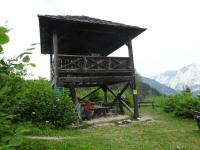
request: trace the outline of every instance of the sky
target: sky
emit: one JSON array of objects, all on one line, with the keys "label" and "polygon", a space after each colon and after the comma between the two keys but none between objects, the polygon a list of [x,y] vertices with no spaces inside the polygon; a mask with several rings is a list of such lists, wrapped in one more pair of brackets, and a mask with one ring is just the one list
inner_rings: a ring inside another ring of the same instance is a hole
[{"label": "sky", "polygon": [[[10,40],[9,44],[4,46],[5,52],[4,57],[8,58],[15,56],[31,46],[30,44],[40,42],[39,31],[38,14],[61,15],[83,15],[126,24],[146,28],[148,29],[133,40],[132,39],[134,60],[136,69],[142,76],[148,77],[159,74],[168,70],[176,70],[186,65],[194,63],[200,63],[200,0],[117,0],[40,0],[0,0],[0,26],[7,26],[12,30],[9,32]],[[29,69],[33,76],[33,78],[39,76],[49,78],[49,56],[40,54],[40,45],[38,45],[34,53],[31,57],[31,61],[37,65],[37,67]],[[128,51],[126,45],[117,50],[110,56],[128,56]]]}]

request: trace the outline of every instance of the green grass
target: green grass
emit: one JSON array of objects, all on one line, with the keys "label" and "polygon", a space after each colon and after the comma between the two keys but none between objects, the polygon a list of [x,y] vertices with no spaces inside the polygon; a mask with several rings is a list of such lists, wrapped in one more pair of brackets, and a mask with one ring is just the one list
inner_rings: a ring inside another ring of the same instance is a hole
[{"label": "green grass", "polygon": [[83,129],[72,129],[60,130],[44,129],[42,130],[38,129],[34,129],[30,135],[51,136],[63,136],[68,138],[63,141],[35,141],[30,144],[35,145],[39,144],[43,145],[45,144],[48,148],[46,149],[59,150],[108,150],[170,150],[200,150],[200,132],[197,127],[196,123],[191,119],[180,119],[173,116],[174,115],[167,114],[158,109],[154,110],[150,108],[143,108],[141,111],[143,115],[148,115],[153,117],[157,121],[153,122],[142,122],[134,124],[128,124],[124,126],[98,127],[91,127]]}]

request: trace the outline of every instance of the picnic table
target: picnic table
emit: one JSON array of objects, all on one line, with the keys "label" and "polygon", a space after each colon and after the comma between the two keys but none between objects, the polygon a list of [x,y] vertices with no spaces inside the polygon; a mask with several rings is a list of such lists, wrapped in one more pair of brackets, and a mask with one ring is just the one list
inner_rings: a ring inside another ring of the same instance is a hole
[{"label": "picnic table", "polygon": [[85,119],[89,119],[93,118],[97,116],[102,116],[100,115],[105,116],[109,111],[109,107],[107,106],[102,106],[98,103],[94,102],[89,102],[87,105],[87,101],[86,103],[82,103],[81,105],[82,109],[82,118]]},{"label": "picnic table", "polygon": [[94,112],[93,117],[103,115],[105,116],[108,111],[109,111],[109,107],[101,106],[94,105],[90,110]]}]

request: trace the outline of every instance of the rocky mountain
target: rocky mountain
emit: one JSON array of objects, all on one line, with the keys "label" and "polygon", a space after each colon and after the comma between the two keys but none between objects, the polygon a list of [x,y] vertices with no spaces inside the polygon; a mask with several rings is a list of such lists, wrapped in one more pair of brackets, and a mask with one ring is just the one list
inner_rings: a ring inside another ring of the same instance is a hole
[{"label": "rocky mountain", "polygon": [[192,92],[197,93],[200,91],[200,64],[194,63],[187,66],[185,66],[179,70],[175,71],[168,71],[160,74],[156,76],[151,77],[151,79],[153,79],[160,83],[165,85],[176,90],[177,91],[181,91],[187,86],[189,86],[191,88]]},{"label": "rocky mountain", "polygon": [[149,78],[143,77],[141,77],[142,82],[146,83],[147,84],[151,87],[155,89],[160,93],[163,95],[171,95],[176,93],[176,90],[173,89],[169,87],[154,80]]}]

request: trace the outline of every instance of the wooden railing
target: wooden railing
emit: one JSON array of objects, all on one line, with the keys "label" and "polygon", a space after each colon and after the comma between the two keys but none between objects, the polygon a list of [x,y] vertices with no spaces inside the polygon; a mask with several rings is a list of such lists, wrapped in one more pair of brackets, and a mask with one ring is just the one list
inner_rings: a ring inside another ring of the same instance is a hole
[{"label": "wooden railing", "polygon": [[130,58],[126,57],[106,57],[98,56],[100,57],[92,56],[83,56],[75,55],[77,56],[71,55],[58,55],[58,70],[75,71],[115,71],[130,71],[131,69],[130,62]]},{"label": "wooden railing", "polygon": [[99,56],[101,57],[94,56],[66,55],[58,55],[58,64],[56,67],[55,64],[54,59],[52,59],[51,68],[51,80],[53,84],[59,82],[60,86],[64,86],[65,84],[72,83],[77,85],[86,84],[95,84],[114,83],[128,81],[132,79],[133,74],[130,62],[130,58],[126,57],[105,57]]}]

